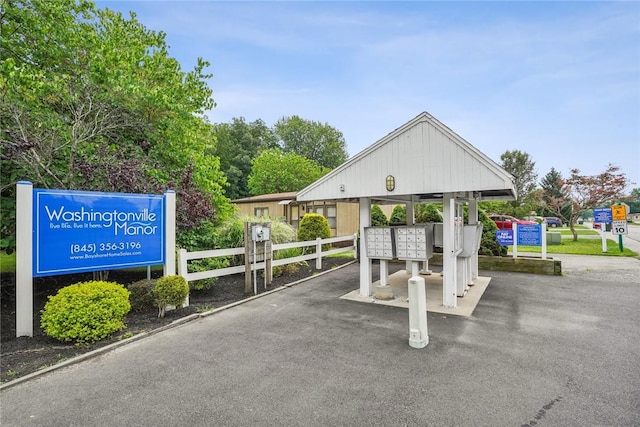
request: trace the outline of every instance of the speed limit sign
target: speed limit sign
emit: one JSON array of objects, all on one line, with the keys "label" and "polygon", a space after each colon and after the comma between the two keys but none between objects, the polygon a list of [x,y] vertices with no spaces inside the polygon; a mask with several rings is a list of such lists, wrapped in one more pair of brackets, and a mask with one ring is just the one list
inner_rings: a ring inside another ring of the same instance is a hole
[{"label": "speed limit sign", "polygon": [[628,234],[627,221],[625,220],[615,220],[613,221],[612,222],[612,231],[611,231],[613,235],[626,235]]}]

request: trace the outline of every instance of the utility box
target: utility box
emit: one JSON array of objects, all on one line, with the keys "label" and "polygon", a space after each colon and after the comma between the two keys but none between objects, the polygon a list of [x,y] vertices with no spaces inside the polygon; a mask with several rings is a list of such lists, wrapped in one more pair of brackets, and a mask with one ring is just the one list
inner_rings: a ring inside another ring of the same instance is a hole
[{"label": "utility box", "polygon": [[547,241],[547,245],[559,245],[561,244],[562,236],[560,232],[547,232],[546,235]]},{"label": "utility box", "polygon": [[255,224],[257,225],[252,225],[251,230],[251,236],[253,241],[257,242],[270,241],[270,226],[263,224]]},{"label": "utility box", "polygon": [[483,226],[480,222],[479,224],[468,225],[464,225],[463,232],[463,247],[462,251],[459,256],[462,257],[471,257],[475,253],[477,253],[480,247],[481,238],[482,236]]},{"label": "utility box", "polygon": [[444,246],[443,241],[443,223],[433,223],[434,246],[435,247],[441,249],[443,249]]}]

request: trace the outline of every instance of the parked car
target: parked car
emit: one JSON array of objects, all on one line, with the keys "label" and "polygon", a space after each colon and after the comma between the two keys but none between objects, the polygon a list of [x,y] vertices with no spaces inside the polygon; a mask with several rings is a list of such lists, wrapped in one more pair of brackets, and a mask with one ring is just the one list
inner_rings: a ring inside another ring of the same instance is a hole
[{"label": "parked car", "polygon": [[556,217],[544,217],[546,223],[548,227],[562,227],[562,222],[560,218]]},{"label": "parked car", "polygon": [[514,223],[520,225],[534,225],[538,223],[534,221],[521,220],[512,216],[508,215],[495,214],[487,216],[494,221],[499,229],[512,229]]},{"label": "parked car", "polygon": [[583,225],[584,223],[584,219],[580,217],[580,218],[577,219],[577,224],[579,225]]}]

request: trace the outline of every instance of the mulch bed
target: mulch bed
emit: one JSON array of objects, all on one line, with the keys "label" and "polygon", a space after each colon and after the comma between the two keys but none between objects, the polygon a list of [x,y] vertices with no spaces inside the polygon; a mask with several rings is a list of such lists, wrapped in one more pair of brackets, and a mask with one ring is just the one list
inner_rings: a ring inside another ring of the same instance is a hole
[{"label": "mulch bed", "polygon": [[[244,289],[244,274],[240,274],[221,277],[209,288],[190,292],[190,306],[178,310],[168,311],[164,318],[157,318],[157,309],[146,312],[130,312],[125,318],[126,328],[104,340],[88,345],[78,346],[53,339],[44,335],[40,327],[40,313],[49,295],[53,295],[61,288],[68,285],[93,279],[91,274],[76,274],[34,279],[34,336],[16,338],[15,311],[15,274],[0,274],[1,307],[0,318],[0,382],[7,382],[63,361],[138,334],[151,331],[186,316],[224,306],[247,298]],[[349,258],[323,258],[323,270],[315,270],[314,265],[302,266],[298,272],[273,278],[272,284],[265,289],[262,279],[258,279],[258,293],[262,293],[350,262]],[[146,273],[122,271],[111,271],[107,280],[126,285],[146,278]],[[159,273],[154,273],[153,278],[157,277]]]}]

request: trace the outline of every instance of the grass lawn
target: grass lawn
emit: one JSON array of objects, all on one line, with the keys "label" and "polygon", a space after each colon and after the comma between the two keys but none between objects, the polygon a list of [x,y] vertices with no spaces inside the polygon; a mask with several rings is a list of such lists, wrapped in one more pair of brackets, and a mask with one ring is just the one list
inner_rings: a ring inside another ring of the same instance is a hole
[{"label": "grass lawn", "polygon": [[[576,231],[578,235],[578,236],[585,235],[598,235],[599,233],[595,230],[588,228],[577,228],[576,226]],[[564,236],[572,236],[573,234],[569,228],[549,228],[548,227],[547,232],[559,232]]]},{"label": "grass lawn", "polygon": [[[623,256],[628,257],[638,257],[637,253],[628,249],[625,247],[623,252],[620,252],[618,243],[610,239],[607,239],[607,252],[602,253],[602,243],[601,239],[579,239],[577,242],[569,239],[564,239],[560,245],[547,245],[547,253],[564,254],[589,255]],[[518,246],[518,252],[524,252],[541,253],[541,247],[537,246]],[[507,250],[512,251],[512,246],[509,246]]]}]

